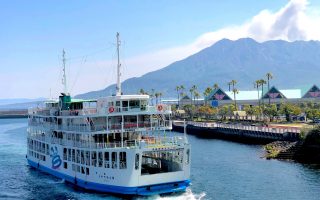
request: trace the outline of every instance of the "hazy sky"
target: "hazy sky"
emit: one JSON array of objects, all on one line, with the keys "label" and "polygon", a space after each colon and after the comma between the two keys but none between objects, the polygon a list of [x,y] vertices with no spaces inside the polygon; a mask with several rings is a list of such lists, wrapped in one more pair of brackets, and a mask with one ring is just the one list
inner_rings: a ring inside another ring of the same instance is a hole
[{"label": "hazy sky", "polygon": [[123,69],[123,79],[135,76],[140,76],[147,72],[162,68],[176,60],[180,60],[210,45],[223,38],[236,39],[244,37],[251,37],[260,42],[272,39],[282,39],[290,41],[299,40],[320,40],[320,0],[295,0],[291,1],[283,0],[226,0],[222,1],[204,0],[199,1],[179,0],[165,0],[107,1],[103,0],[99,1],[27,1],[1,0],[0,7],[0,98],[21,98],[50,97],[50,90],[53,97],[57,96],[62,89],[61,78],[62,65],[61,60],[62,49],[65,49],[67,56],[67,76],[68,88],[72,95],[105,88],[116,81],[116,56],[115,37],[116,31],[120,32],[122,42],[121,47],[121,57]]}]

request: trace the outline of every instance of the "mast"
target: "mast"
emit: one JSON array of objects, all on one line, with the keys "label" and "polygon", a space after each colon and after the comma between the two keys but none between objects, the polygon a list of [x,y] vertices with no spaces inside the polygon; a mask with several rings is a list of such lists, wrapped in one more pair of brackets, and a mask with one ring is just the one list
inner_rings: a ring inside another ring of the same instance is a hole
[{"label": "mast", "polygon": [[117,82],[116,91],[116,95],[119,96],[121,95],[121,83],[120,78],[121,74],[120,69],[121,65],[120,63],[119,52],[120,42],[119,33],[118,31],[116,36],[117,38],[117,62],[118,60],[117,67]]},{"label": "mast", "polygon": [[66,62],[65,53],[64,48],[62,54],[63,69],[63,76],[62,83],[64,87],[64,92],[67,96],[67,87],[66,72],[65,66]]}]

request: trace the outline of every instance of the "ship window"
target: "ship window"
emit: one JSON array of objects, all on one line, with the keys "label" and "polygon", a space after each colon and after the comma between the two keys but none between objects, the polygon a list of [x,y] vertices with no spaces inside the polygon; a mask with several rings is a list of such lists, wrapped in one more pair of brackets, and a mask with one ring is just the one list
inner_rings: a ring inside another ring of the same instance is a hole
[{"label": "ship window", "polygon": [[85,174],[85,167],[82,166],[81,169],[81,173],[84,174]]},{"label": "ship window", "polygon": [[50,145],[46,144],[46,154],[49,155],[49,146]]},{"label": "ship window", "polygon": [[65,147],[63,150],[63,159],[66,160],[67,160],[67,149]]},{"label": "ship window", "polygon": [[96,167],[97,160],[95,159],[97,159],[96,152],[94,151],[92,152],[91,153],[91,157],[92,163],[91,161],[92,166]]},{"label": "ship window", "polygon": [[80,150],[77,150],[76,153],[76,163],[80,163]]},{"label": "ship window", "polygon": [[89,175],[89,168],[86,168],[86,175]]},{"label": "ship window", "polygon": [[119,107],[120,107],[120,101],[116,101],[116,106]]},{"label": "ship window", "polygon": [[75,162],[75,149],[72,149],[72,162]]},{"label": "ship window", "polygon": [[84,164],[84,152],[85,151],[81,150],[81,164]]},{"label": "ship window", "polygon": [[72,171],[75,171],[75,164],[72,164]]},{"label": "ship window", "polygon": [[122,169],[126,169],[127,168],[126,157],[126,152],[120,152],[119,156],[120,158],[119,157],[120,163],[119,168]]},{"label": "ship window", "polygon": [[122,107],[128,107],[128,101],[123,101],[122,103]]},{"label": "ship window", "polygon": [[139,154],[136,154],[135,159],[135,169],[138,170],[139,168]]},{"label": "ship window", "polygon": [[67,163],[68,162],[64,162],[64,168],[67,169],[68,168]]},{"label": "ship window", "polygon": [[102,152],[98,152],[98,166],[101,167],[103,166],[103,156]]},{"label": "ship window", "polygon": [[117,168],[117,152],[112,152],[112,168]]},{"label": "ship window", "polygon": [[76,164],[77,172],[80,172],[80,167],[81,166],[77,165]]},{"label": "ship window", "polygon": [[71,161],[71,149],[68,149],[68,161]]},{"label": "ship window", "polygon": [[129,103],[130,108],[139,108],[140,106],[140,101],[138,100],[131,100]]},{"label": "ship window", "polygon": [[105,168],[110,168],[109,156],[109,152],[104,152]]},{"label": "ship window", "polygon": [[91,152],[87,151],[85,153],[85,164],[90,166],[90,153]]}]

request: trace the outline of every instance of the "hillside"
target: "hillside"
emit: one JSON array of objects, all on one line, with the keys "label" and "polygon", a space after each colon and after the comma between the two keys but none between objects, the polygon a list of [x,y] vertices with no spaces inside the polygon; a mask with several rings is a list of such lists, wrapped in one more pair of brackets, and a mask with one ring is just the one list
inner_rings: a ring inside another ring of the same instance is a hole
[{"label": "hillside", "polygon": [[[249,38],[245,38],[234,41],[224,39],[205,49],[180,61],[175,62],[166,67],[156,71],[148,73],[140,77],[135,78],[131,78],[123,82],[123,91],[125,94],[132,93],[137,93],[141,87],[146,91],[153,89],[158,92],[162,92],[165,97],[176,97],[174,89],[176,85],[183,85],[188,88],[195,84],[201,93],[208,86],[213,86],[214,83],[218,83],[221,87],[227,89],[227,82],[233,79],[238,81],[237,88],[242,90],[249,89],[253,89],[253,82],[264,77],[267,72],[272,72],[274,78],[271,84],[281,88],[291,88],[314,84],[320,84],[320,79],[318,73],[320,69],[320,41],[303,41],[289,42],[278,40],[259,43]],[[103,90],[86,93],[76,96],[79,98],[94,98],[113,94],[115,90],[115,85],[111,85]]]}]

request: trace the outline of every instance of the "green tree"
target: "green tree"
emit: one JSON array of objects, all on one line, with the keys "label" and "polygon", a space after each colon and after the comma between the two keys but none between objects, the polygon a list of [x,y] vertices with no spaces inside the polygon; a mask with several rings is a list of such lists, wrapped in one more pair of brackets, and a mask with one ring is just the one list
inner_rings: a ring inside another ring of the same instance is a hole
[{"label": "green tree", "polygon": [[[266,75],[267,79],[268,91],[270,90],[270,80],[274,78],[273,77],[272,73],[268,72]],[[270,105],[270,95],[269,98],[269,102],[268,102]]]},{"label": "green tree", "polygon": [[239,92],[239,90],[235,88],[233,88],[232,93],[233,91],[234,98],[234,102],[235,110],[237,110],[237,107],[236,94],[240,93]]},{"label": "green tree", "polygon": [[178,98],[177,97],[178,103],[178,110],[180,106],[180,86],[176,86],[175,91],[177,92],[177,96]]},{"label": "green tree", "polygon": [[264,105],[263,97],[264,93],[263,89],[264,91],[264,86],[267,82],[263,79],[260,79],[260,82],[259,80],[262,92],[261,97],[262,105]]},{"label": "green tree", "polygon": [[285,115],[287,121],[291,121],[293,115],[297,116],[301,114],[301,108],[298,106],[294,104],[288,103],[282,103],[280,106],[280,113]]},{"label": "green tree", "polygon": [[219,88],[219,86],[216,82],[213,86],[214,91],[215,90]]},{"label": "green tree", "polygon": [[207,102],[208,98],[212,91],[212,88],[208,87],[207,87],[203,93],[205,98],[204,97],[205,101],[205,105],[207,105]]},{"label": "green tree", "polygon": [[139,94],[143,95],[144,94],[145,94],[144,88],[143,90],[142,87],[139,91]]},{"label": "green tree", "polygon": [[194,91],[194,96],[195,102],[194,100],[195,105],[198,105],[198,102],[197,104],[195,103],[197,100],[197,103],[200,97],[200,93],[198,91]]},{"label": "green tree", "polygon": [[231,80],[232,88],[233,91],[235,88],[235,84],[236,86],[237,82],[236,80]]},{"label": "green tree", "polygon": [[269,118],[271,122],[275,119],[274,118],[278,116],[278,112],[276,104],[269,104],[265,106],[264,111],[263,109],[264,115],[265,115]]}]

